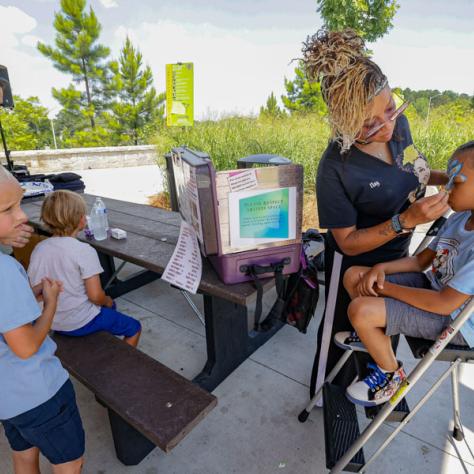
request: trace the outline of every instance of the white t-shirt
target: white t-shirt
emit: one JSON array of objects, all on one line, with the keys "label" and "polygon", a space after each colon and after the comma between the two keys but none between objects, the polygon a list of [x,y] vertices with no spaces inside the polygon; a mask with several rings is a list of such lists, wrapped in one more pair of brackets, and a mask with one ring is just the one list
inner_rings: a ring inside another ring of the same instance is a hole
[{"label": "white t-shirt", "polygon": [[90,302],[86,292],[84,280],[103,272],[96,250],[87,243],[83,243],[72,237],[52,237],[39,243],[35,248],[31,256],[28,274],[32,286],[39,284],[44,277],[60,280],[64,286],[64,290],[59,296],[57,310],[52,325],[52,330],[67,331],[72,331],[83,327],[99,314],[100,307]]}]

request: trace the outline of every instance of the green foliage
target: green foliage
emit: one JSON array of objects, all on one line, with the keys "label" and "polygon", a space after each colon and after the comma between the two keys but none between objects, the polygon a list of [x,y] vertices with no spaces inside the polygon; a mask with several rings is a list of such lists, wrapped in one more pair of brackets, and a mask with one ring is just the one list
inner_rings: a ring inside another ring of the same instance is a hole
[{"label": "green foliage", "polygon": [[63,136],[61,138],[62,146],[66,148],[99,147],[111,145],[111,137],[109,131],[98,123],[93,129],[79,130],[69,135]]},{"label": "green foliage", "polygon": [[300,114],[278,118],[262,115],[258,118],[250,118],[236,117],[215,121],[196,122],[193,128],[168,128],[164,126],[160,129],[155,141],[160,157],[168,152],[173,147],[185,144],[189,147],[209,153],[217,169],[221,170],[235,168],[237,159],[248,155],[260,153],[271,153],[290,158],[293,162],[304,164],[305,168],[305,183],[308,189],[314,190],[314,184],[318,162],[327,144],[329,129],[324,119],[317,114],[309,114],[304,116]]},{"label": "green foliage", "polygon": [[315,112],[321,115],[325,115],[327,111],[327,108],[322,96],[320,84],[315,82],[309,82],[304,72],[301,62],[296,69],[295,67],[295,77],[292,81],[285,78],[285,86],[287,94],[281,97],[284,105],[290,112]]},{"label": "green foliage", "polygon": [[110,113],[103,114],[106,122],[113,135],[113,141],[117,144],[133,144],[137,145],[144,142],[153,130],[157,120],[162,120],[164,112],[164,102],[167,96],[163,93],[158,95],[153,86],[153,79],[151,70],[149,66],[143,68],[142,55],[138,49],[134,48],[128,36],[121,51],[118,64],[115,71],[114,81],[116,98],[112,104]]},{"label": "green foliage", "polygon": [[[289,115],[277,118],[263,114],[256,118],[247,118],[237,117],[214,121],[197,122],[193,128],[168,128],[164,126],[159,130],[155,140],[160,157],[169,151],[173,147],[183,145],[208,153],[217,169],[221,170],[235,168],[237,159],[251,154],[262,153],[278,154],[289,158],[294,162],[304,165],[305,189],[310,192],[314,192],[314,188],[318,163],[328,143],[329,128],[325,119],[316,113]],[[472,139],[472,131],[474,127],[474,114],[467,100],[466,104],[458,103],[439,107],[432,111],[428,124],[424,117],[419,116],[413,106],[408,107],[407,112],[415,145],[425,154],[434,169],[444,169],[451,154],[458,146]]]},{"label": "green foliage", "polygon": [[404,98],[412,103],[420,117],[428,117],[428,109],[432,110],[437,107],[444,105],[452,104],[458,102],[459,104],[464,103],[467,107],[467,109],[474,104],[474,97],[464,93],[460,94],[449,90],[442,91],[429,89],[416,91],[409,88],[401,89],[401,92]]},{"label": "green foliage", "polygon": [[472,130],[474,130],[474,114],[471,108],[468,100],[459,99],[458,101],[443,105],[431,110],[428,122],[425,116],[420,117],[412,105],[407,111],[407,115],[410,121],[411,129],[415,145],[427,156],[432,167],[436,169],[445,169],[448,159],[456,148],[462,144],[473,139]]},{"label": "green foliage", "polygon": [[54,27],[56,31],[55,47],[38,42],[37,48],[45,56],[51,59],[57,69],[71,75],[75,84],[83,83],[86,92],[81,91],[71,84],[67,89],[53,89],[53,95],[65,109],[71,110],[71,114],[77,116],[79,123],[82,123],[81,116],[89,121],[92,128],[95,128],[95,117],[107,106],[108,96],[108,89],[105,85],[108,81],[110,64],[106,61],[110,53],[110,49],[98,43],[101,26],[92,8],[90,8],[89,13],[85,12],[86,0],[61,0],[61,11],[55,14]]},{"label": "green foliage", "polygon": [[12,150],[40,149],[53,146],[53,139],[51,127],[46,108],[41,106],[37,97],[30,97],[25,100],[18,96],[14,96],[15,107],[11,112],[0,108],[0,117],[7,139],[8,148]]},{"label": "green foliage", "polygon": [[368,42],[373,42],[384,35],[387,31],[393,27],[392,20],[397,11],[399,6],[395,0],[317,0],[318,7],[317,10],[321,15],[327,28],[332,31],[338,31],[349,27],[353,29]]},{"label": "green foliage", "polygon": [[286,114],[285,113],[279,106],[277,100],[277,99],[273,92],[271,92],[270,96],[267,98],[266,105],[261,107],[260,110],[260,115],[265,115],[269,117],[281,117]]}]

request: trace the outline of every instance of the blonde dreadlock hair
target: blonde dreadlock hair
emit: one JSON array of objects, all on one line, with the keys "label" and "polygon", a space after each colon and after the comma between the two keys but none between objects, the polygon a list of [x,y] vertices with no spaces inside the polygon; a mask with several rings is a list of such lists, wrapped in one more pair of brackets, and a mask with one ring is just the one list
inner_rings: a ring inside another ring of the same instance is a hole
[{"label": "blonde dreadlock hair", "polygon": [[354,142],[363,125],[366,118],[367,108],[372,99],[387,85],[387,79],[380,69],[368,56],[364,41],[354,30],[348,29],[338,32],[332,32],[322,29],[312,36],[308,37],[303,46],[303,62],[308,80],[320,82],[323,96],[329,110],[329,118],[331,126],[331,137],[340,144],[342,153],[347,151]]}]

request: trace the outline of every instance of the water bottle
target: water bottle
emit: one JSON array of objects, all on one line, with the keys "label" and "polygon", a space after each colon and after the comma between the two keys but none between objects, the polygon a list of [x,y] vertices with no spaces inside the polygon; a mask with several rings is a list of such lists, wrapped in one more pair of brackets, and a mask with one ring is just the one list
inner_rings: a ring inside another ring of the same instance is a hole
[{"label": "water bottle", "polygon": [[102,218],[103,218],[106,231],[110,230],[109,229],[108,218],[107,213],[107,209],[103,201],[100,197],[97,197],[95,203],[95,204],[99,210],[100,210],[103,215]]},{"label": "water bottle", "polygon": [[100,207],[96,201],[93,206],[90,215],[89,222],[90,228],[94,236],[95,240],[99,241],[107,239],[107,232],[105,226],[104,212]]}]

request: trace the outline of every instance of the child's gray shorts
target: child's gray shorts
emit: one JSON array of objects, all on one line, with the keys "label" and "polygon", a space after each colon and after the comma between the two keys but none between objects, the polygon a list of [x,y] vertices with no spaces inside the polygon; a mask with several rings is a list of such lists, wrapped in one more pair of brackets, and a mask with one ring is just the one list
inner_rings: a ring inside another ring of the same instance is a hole
[{"label": "child's gray shorts", "polygon": [[[400,334],[431,340],[435,341],[445,327],[449,324],[451,320],[450,316],[441,315],[416,308],[408,304],[392,298],[385,298],[386,316],[387,321],[385,333],[390,336]],[[420,272],[408,272],[389,275],[386,276],[386,280],[392,283],[410,287],[431,289],[431,285],[425,274]],[[459,331],[449,343],[459,345],[468,345]]]}]

